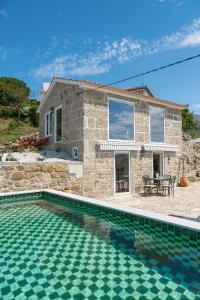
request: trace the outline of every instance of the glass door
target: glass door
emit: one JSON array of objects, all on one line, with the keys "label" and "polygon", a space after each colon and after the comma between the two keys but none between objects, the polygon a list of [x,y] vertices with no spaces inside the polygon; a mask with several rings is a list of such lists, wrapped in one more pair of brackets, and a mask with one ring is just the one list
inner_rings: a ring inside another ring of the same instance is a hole
[{"label": "glass door", "polygon": [[129,153],[127,152],[115,153],[115,189],[116,193],[130,192],[129,191]]},{"label": "glass door", "polygon": [[164,173],[163,175],[163,153],[153,153],[153,176],[154,178],[163,177]]}]

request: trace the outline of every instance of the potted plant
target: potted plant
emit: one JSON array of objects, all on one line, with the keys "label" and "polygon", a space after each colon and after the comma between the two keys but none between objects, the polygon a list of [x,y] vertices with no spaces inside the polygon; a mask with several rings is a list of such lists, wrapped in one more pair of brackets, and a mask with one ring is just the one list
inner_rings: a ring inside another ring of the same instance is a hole
[{"label": "potted plant", "polygon": [[187,155],[183,155],[181,158],[182,164],[182,176],[180,177],[179,186],[183,187],[187,187],[189,185],[189,181],[186,175],[185,174],[185,162],[187,157],[185,156]]}]

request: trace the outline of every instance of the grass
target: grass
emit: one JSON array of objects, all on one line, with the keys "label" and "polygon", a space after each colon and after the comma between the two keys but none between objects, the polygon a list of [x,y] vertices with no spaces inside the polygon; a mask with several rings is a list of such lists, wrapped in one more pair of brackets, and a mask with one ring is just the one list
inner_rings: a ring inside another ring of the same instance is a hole
[{"label": "grass", "polygon": [[27,135],[34,133],[38,131],[38,128],[32,126],[29,120],[19,121],[15,120],[17,119],[9,118],[0,118],[0,142],[12,142],[19,138],[19,137]]}]

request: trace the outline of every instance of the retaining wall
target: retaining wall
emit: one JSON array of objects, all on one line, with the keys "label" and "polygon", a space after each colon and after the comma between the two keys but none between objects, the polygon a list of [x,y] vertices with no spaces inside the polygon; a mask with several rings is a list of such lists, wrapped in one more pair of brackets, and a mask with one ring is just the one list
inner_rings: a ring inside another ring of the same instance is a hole
[{"label": "retaining wall", "polygon": [[21,163],[12,162],[8,163],[0,163],[0,192],[22,191],[23,190],[37,189],[50,188],[57,190],[67,190],[71,193],[82,194],[82,163],[46,163],[42,162],[36,163]]}]

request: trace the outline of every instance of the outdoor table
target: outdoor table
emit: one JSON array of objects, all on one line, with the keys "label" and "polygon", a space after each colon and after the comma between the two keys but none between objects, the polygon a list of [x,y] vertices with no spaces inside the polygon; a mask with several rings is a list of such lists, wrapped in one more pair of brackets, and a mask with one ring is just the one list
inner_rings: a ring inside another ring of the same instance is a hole
[{"label": "outdoor table", "polygon": [[164,191],[165,193],[167,189],[169,195],[169,188],[168,190],[169,184],[169,180],[168,178],[160,177],[158,178],[150,178],[150,179],[152,186],[153,189],[156,190],[157,195],[160,190],[162,191],[162,194],[164,194]]}]

